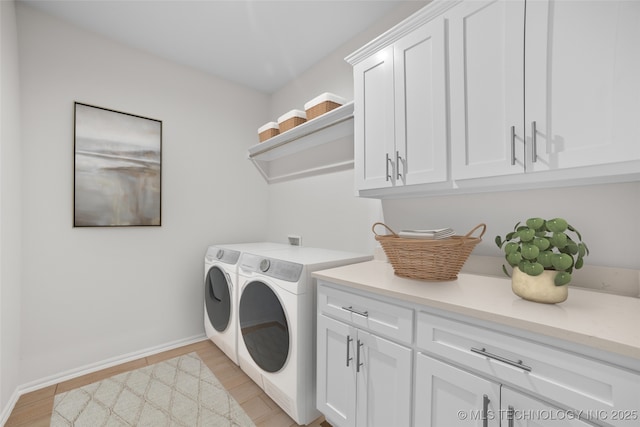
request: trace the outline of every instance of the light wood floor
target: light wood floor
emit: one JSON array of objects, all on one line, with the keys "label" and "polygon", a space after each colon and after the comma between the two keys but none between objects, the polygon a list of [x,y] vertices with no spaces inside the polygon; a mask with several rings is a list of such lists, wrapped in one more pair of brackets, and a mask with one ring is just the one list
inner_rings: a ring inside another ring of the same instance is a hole
[{"label": "light wood floor", "polygon": [[[4,427],[28,426],[33,427],[49,427],[54,398],[55,394],[64,392],[76,388],[131,370],[172,358],[195,351],[198,355],[242,407],[258,427],[292,427],[299,426],[284,412],[236,365],[216,346],[209,339],[194,344],[136,360],[60,383],[23,395],[19,399],[7,422]],[[312,427],[332,427],[321,418],[308,425]]]}]

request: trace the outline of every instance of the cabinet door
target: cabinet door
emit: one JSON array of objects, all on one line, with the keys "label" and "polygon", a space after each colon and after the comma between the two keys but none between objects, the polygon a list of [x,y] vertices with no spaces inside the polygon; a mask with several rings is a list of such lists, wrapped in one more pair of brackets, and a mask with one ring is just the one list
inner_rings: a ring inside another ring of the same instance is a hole
[{"label": "cabinet door", "polygon": [[536,156],[530,155],[530,170],[549,170],[585,166],[640,159],[640,145],[637,138],[640,132],[640,50],[637,45],[640,40],[640,1],[578,1],[539,0],[527,2],[526,35],[526,120],[527,140],[531,138],[535,121]]},{"label": "cabinet door", "polygon": [[395,174],[396,183],[415,184],[447,181],[447,157],[446,84],[445,27],[443,18],[437,18],[410,33],[394,44],[395,114],[395,136],[396,150],[394,154]]},{"label": "cabinet door", "polygon": [[355,427],[356,415],[356,381],[355,356],[356,330],[343,323],[321,315],[318,317],[317,332],[317,408],[331,422],[343,427]]},{"label": "cabinet door", "polygon": [[554,407],[543,402],[515,391],[503,386],[501,390],[501,416],[503,420],[503,425],[510,427],[540,427],[544,426],[561,427],[588,427],[592,425],[579,419],[579,411],[562,410]]},{"label": "cabinet door", "polygon": [[359,330],[356,345],[360,347],[356,352],[356,365],[359,360],[357,379],[357,425],[361,427],[370,427],[409,426],[411,422],[411,378],[412,350],[387,340]]},{"label": "cabinet door", "polygon": [[448,13],[450,46],[451,125],[452,175],[454,179],[477,178],[522,173],[524,169],[524,136],[523,132],[524,108],[523,88],[524,46],[524,0],[505,1],[499,0],[462,2]]},{"label": "cabinet door", "polygon": [[356,187],[358,190],[389,187],[393,185],[395,173],[393,169],[394,138],[393,83],[393,47],[390,46],[354,66],[354,154]]},{"label": "cabinet door", "polygon": [[[458,426],[500,426],[500,385],[484,379],[475,375],[439,361],[419,352],[416,358],[415,426],[443,427]],[[482,422],[486,416],[486,425]]]}]

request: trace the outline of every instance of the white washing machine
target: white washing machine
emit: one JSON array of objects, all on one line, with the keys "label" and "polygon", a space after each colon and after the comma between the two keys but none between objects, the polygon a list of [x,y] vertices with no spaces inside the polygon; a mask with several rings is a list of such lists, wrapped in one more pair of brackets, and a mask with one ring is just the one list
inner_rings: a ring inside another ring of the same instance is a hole
[{"label": "white washing machine", "polygon": [[345,252],[303,247],[290,247],[286,249],[272,251],[263,254],[243,253],[238,268],[239,301],[238,358],[240,367],[298,424],[308,424],[321,415],[316,409],[315,394],[315,362],[316,358],[315,335],[316,306],[315,301],[315,279],[310,276],[313,271],[370,260],[373,256]]},{"label": "white washing machine", "polygon": [[206,336],[220,348],[234,363],[238,364],[237,349],[237,293],[237,265],[243,251],[247,250],[257,253],[262,253],[271,250],[287,248],[289,245],[266,242],[231,244],[209,246],[205,254],[204,267],[204,324]]}]

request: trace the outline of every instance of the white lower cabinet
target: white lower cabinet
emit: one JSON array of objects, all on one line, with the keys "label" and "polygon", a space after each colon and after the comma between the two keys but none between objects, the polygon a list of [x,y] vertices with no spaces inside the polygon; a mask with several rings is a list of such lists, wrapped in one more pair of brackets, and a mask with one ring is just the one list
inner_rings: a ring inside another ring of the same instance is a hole
[{"label": "white lower cabinet", "polygon": [[578,417],[588,415],[577,411],[560,409],[504,386],[501,386],[501,407],[500,416],[503,426],[514,427],[552,426],[563,427],[590,427],[591,425],[579,419]]},{"label": "white lower cabinet", "polygon": [[317,361],[318,385],[317,401],[319,409],[334,426],[409,426],[411,422],[411,378],[412,350],[406,347],[320,314],[318,318],[318,357]]},{"label": "white lower cabinet", "polygon": [[435,359],[419,352],[416,357],[415,426],[447,427],[452,426],[468,426],[489,427],[493,426],[520,427],[548,426],[567,427],[587,427],[592,425],[579,419],[581,412],[561,409],[495,382]]},{"label": "white lower cabinet", "polygon": [[353,338],[355,334],[355,329],[342,322],[320,315],[317,322],[317,408],[335,425],[352,427],[356,425],[356,375],[355,362],[353,357],[354,351]]},{"label": "white lower cabinet", "polygon": [[500,385],[422,354],[418,353],[416,357],[415,414],[415,426],[445,427],[456,426],[500,426],[500,419],[494,415],[500,412]]},{"label": "white lower cabinet", "polygon": [[[462,321],[419,310],[417,314],[417,348],[421,351],[512,388],[520,390],[542,401],[588,419],[599,425],[629,426],[640,423],[640,374],[637,369],[630,370],[581,354],[579,350],[569,351],[548,344],[518,337],[520,331],[513,329],[509,334],[479,326],[468,319]],[[548,420],[543,420],[534,413],[534,419],[521,421],[533,422],[542,421],[540,425],[547,425]]]},{"label": "white lower cabinet", "polygon": [[615,355],[535,335],[524,338],[520,329],[481,323],[474,318],[428,307],[334,284],[320,281],[318,285],[317,348],[317,408],[334,427],[375,426],[449,427],[454,426],[508,427],[558,426],[567,427],[606,426],[627,427],[640,425],[640,365],[636,360],[623,362]]},{"label": "white lower cabinet", "polygon": [[410,426],[412,414],[412,376],[413,350],[410,346],[413,336],[413,310],[371,298],[320,285],[318,291],[317,340],[317,407],[334,427],[367,427]]}]

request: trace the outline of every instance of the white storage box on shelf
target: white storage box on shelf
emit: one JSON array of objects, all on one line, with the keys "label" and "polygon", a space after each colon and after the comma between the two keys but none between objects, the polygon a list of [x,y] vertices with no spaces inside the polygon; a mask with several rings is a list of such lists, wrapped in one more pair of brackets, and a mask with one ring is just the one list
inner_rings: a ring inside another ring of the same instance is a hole
[{"label": "white storage box on shelf", "polygon": [[285,132],[303,123],[305,123],[307,119],[304,111],[294,109],[279,117],[278,122],[279,128],[281,132]]},{"label": "white storage box on shelf", "polygon": [[326,92],[307,102],[304,106],[307,120],[311,120],[345,104],[346,100],[340,96],[327,92]]},{"label": "white storage box on shelf", "polygon": [[269,122],[258,129],[259,141],[263,142],[279,134],[280,132],[279,127],[277,122]]},{"label": "white storage box on shelf", "polygon": [[249,148],[248,156],[268,183],[274,183],[309,176],[349,169],[353,167],[354,154],[353,149],[353,102],[351,101],[320,116],[285,132],[281,127],[280,134],[262,143],[257,143]]}]

